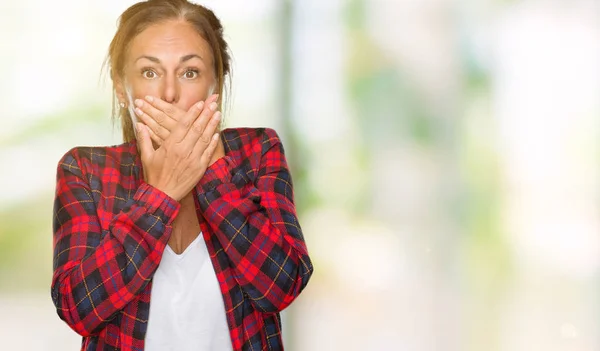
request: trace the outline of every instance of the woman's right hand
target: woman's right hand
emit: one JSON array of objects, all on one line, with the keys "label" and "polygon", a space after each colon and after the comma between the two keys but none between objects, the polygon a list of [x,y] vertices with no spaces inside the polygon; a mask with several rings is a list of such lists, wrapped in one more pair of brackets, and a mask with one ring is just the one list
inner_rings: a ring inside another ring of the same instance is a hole
[{"label": "woman's right hand", "polygon": [[203,102],[199,102],[191,107],[182,119],[178,121],[174,129],[158,149],[154,150],[148,127],[141,123],[137,123],[138,132],[137,136],[144,172],[145,181],[149,184],[165,193],[174,199],[179,201],[192,190],[204,174],[214,153],[219,141],[217,130],[221,116],[220,112],[215,112],[217,108],[216,102],[212,102],[207,105]]}]

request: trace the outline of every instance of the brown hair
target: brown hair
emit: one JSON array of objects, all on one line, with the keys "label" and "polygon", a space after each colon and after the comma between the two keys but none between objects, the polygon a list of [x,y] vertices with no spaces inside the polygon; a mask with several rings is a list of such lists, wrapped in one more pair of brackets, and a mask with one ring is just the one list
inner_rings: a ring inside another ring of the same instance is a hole
[{"label": "brown hair", "polygon": [[217,82],[215,93],[221,94],[218,103],[221,110],[226,76],[230,82],[230,56],[227,44],[223,37],[223,28],[220,21],[211,10],[201,5],[191,3],[186,0],[149,0],[134,4],[121,14],[118,21],[118,29],[110,44],[105,64],[109,67],[110,76],[113,82],[113,118],[120,118],[124,142],[132,141],[135,137],[132,124],[126,109],[120,107],[115,87],[115,80],[124,74],[126,52],[130,44],[134,38],[149,26],[169,20],[177,19],[186,21],[194,27],[202,38],[207,41],[213,53],[214,71]]}]

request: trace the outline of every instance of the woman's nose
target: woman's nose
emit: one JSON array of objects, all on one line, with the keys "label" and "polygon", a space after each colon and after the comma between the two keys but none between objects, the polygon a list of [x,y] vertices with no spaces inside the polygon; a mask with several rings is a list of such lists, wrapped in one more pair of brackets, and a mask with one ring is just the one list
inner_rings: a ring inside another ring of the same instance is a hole
[{"label": "woman's nose", "polygon": [[166,75],[163,82],[163,86],[162,99],[169,103],[176,103],[179,98],[179,82],[175,75]]}]

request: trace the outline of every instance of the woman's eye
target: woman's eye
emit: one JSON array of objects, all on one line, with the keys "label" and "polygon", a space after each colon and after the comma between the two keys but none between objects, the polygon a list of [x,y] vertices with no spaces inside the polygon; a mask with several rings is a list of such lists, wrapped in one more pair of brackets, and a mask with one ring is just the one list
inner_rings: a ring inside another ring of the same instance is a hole
[{"label": "woman's eye", "polygon": [[198,76],[198,72],[194,70],[189,70],[185,72],[183,76],[187,79],[193,79],[197,77]]},{"label": "woman's eye", "polygon": [[147,79],[153,79],[157,76],[155,72],[151,70],[144,70],[142,73],[143,77]]}]

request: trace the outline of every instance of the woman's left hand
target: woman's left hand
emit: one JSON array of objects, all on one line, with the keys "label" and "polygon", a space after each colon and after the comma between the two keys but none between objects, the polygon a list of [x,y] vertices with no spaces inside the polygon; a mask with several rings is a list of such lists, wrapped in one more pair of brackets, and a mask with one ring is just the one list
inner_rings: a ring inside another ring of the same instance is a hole
[{"label": "woman's left hand", "polygon": [[[187,112],[159,98],[147,96],[144,100],[140,99],[135,99],[135,112],[138,118],[146,125],[153,142],[160,146],[166,140],[177,123]],[[213,163],[217,160],[225,155],[223,142],[220,138],[219,143],[209,164]],[[206,99],[205,104],[210,104],[218,100],[218,95],[214,94]]]}]

